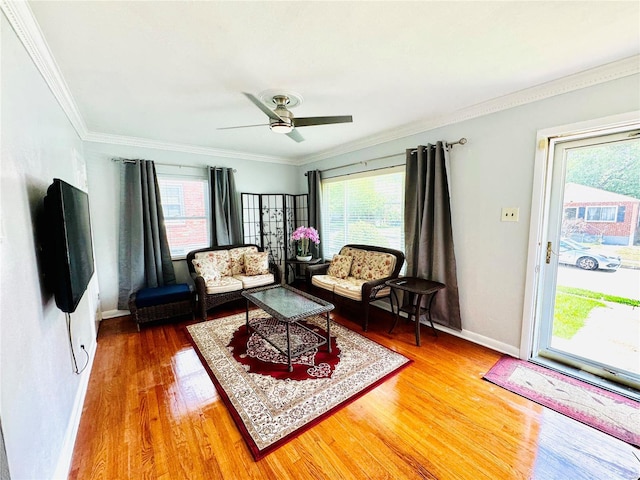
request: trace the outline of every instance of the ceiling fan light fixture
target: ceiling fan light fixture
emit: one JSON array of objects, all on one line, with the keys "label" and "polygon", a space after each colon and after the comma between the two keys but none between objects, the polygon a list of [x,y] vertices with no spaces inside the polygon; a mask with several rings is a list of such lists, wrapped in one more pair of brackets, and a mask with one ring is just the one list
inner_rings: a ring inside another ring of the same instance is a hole
[{"label": "ceiling fan light fixture", "polygon": [[286,134],[291,132],[293,130],[293,126],[289,123],[283,122],[279,122],[275,121],[270,124],[270,127],[273,132],[278,133]]}]

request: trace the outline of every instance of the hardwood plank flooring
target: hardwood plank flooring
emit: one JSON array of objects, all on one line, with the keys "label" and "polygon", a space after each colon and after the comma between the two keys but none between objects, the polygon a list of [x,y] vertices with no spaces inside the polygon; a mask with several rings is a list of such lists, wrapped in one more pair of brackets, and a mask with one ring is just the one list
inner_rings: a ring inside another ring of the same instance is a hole
[{"label": "hardwood plank flooring", "polygon": [[[416,347],[412,324],[400,323],[392,335],[386,333],[393,320],[388,313],[373,309],[369,332],[364,333],[351,312],[338,310],[331,313],[334,320],[414,360],[414,364],[260,461],[255,462],[189,341],[183,323],[170,323],[144,327],[140,333],[128,316],[101,322],[97,350],[74,453],[69,479],[337,479],[636,479],[640,477],[640,452],[631,446],[482,380],[482,375],[497,361],[501,354],[442,332],[436,338],[423,326],[422,347]],[[242,303],[214,309],[210,319],[244,311]]]}]

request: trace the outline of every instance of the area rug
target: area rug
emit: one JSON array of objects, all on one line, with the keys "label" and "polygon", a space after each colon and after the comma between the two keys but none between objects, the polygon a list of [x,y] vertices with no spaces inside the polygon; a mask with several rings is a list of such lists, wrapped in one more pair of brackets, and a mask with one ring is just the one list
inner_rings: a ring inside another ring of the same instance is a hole
[{"label": "area rug", "polygon": [[[187,326],[194,346],[255,459],[258,460],[310,428],[392,376],[411,363],[409,359],[336,323],[331,323],[332,352],[328,354],[326,344],[293,359],[293,372],[288,372],[287,358],[254,333],[247,337],[244,313]],[[305,325],[321,335],[326,335],[326,317],[315,316],[306,320]],[[294,330],[291,343],[305,342],[303,331]],[[263,318],[267,316],[263,310],[255,310],[250,312],[251,318]],[[273,323],[274,335],[284,334],[284,330],[278,332],[279,325]]]},{"label": "area rug", "polygon": [[515,393],[635,446],[640,446],[640,403],[628,398],[600,388],[543,367],[504,355],[485,375],[484,379]]}]

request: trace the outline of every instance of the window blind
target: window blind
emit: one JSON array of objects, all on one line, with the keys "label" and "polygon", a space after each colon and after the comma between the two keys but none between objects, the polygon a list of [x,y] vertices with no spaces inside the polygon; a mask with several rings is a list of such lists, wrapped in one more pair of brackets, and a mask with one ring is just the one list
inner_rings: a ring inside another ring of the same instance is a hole
[{"label": "window blind", "polygon": [[330,260],[345,244],[354,243],[379,246],[404,250],[404,232],[403,221],[405,168],[401,166],[392,168],[339,177],[323,180],[323,228],[322,232],[325,257]]}]

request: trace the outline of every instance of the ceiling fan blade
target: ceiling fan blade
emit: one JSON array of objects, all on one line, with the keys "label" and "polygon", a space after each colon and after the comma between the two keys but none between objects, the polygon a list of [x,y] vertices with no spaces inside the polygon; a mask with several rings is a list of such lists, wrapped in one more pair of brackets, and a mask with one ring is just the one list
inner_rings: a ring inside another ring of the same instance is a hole
[{"label": "ceiling fan blade", "polygon": [[311,126],[318,125],[328,124],[345,123],[351,123],[353,120],[351,115],[346,116],[334,116],[316,117],[312,117],[294,118],[294,123],[295,127]]},{"label": "ceiling fan blade", "polygon": [[265,104],[256,97],[249,93],[243,92],[244,95],[270,118],[274,120],[279,120],[283,121],[283,119],[272,110],[268,108]]},{"label": "ceiling fan blade", "polygon": [[224,130],[233,129],[244,128],[262,126],[269,126],[269,124],[257,124],[253,125],[236,126],[228,127],[220,127],[216,129],[218,130]]},{"label": "ceiling fan blade", "polygon": [[297,130],[293,129],[292,131],[286,134],[289,138],[291,138],[297,142],[299,143],[305,140],[304,139],[304,138]]}]

